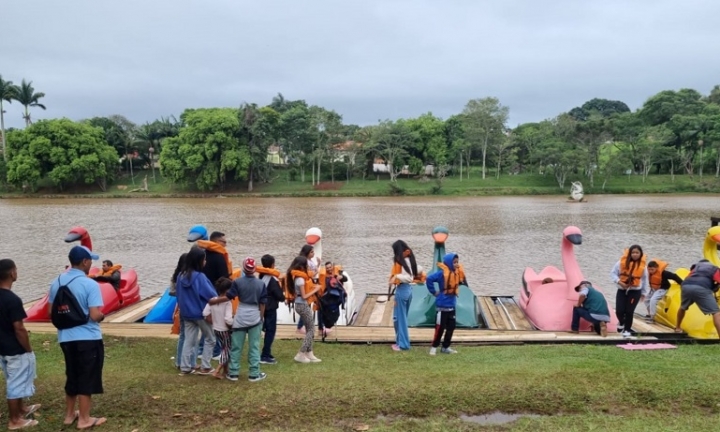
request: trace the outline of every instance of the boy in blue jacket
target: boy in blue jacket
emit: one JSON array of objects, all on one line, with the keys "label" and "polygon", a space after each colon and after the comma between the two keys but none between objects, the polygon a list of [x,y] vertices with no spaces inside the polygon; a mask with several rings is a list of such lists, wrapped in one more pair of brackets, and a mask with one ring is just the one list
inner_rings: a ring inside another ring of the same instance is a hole
[{"label": "boy in blue jacket", "polygon": [[436,355],[437,348],[440,344],[443,333],[445,333],[442,345],[441,353],[450,354],[454,354],[458,352],[450,347],[452,336],[456,326],[456,304],[460,285],[467,285],[465,275],[462,267],[459,263],[458,255],[454,253],[447,253],[443,259],[443,263],[438,263],[439,270],[429,275],[426,280],[426,285],[430,293],[436,297],[436,318],[435,333],[429,355]]}]

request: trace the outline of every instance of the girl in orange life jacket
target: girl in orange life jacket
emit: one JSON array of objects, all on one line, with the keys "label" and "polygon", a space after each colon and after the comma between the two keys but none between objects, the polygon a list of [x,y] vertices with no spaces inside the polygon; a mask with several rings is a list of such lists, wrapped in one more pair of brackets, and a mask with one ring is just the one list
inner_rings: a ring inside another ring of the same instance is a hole
[{"label": "girl in orange life jacket", "polygon": [[314,329],[312,307],[312,303],[317,301],[316,293],[320,290],[321,286],[313,282],[308,272],[307,258],[298,255],[293,261],[287,271],[286,278],[288,285],[296,292],[295,303],[295,310],[301,317],[305,324],[306,332],[304,340],[298,353],[294,358],[295,361],[301,363],[320,362],[321,360],[313,355]]},{"label": "girl in orange life jacket", "polygon": [[650,292],[645,302],[648,312],[645,319],[649,322],[653,322],[656,313],[658,301],[665,296],[670,286],[670,279],[681,285],[682,279],[676,274],[667,270],[668,263],[660,260],[653,260],[648,263],[647,268],[649,279]]},{"label": "girl in orange life jacket", "polygon": [[[305,257],[307,261],[308,275],[313,279],[314,283],[318,283],[318,270],[319,262],[315,255],[314,248],[312,245],[306,244],[301,249],[299,256]],[[297,327],[297,333],[301,334],[305,334],[304,323],[302,317],[298,320]]]},{"label": "girl in orange life jacket", "polygon": [[393,351],[410,350],[410,343],[408,327],[408,317],[409,309],[412,298],[412,288],[410,284],[418,279],[419,273],[414,254],[407,244],[403,240],[398,240],[392,244],[394,256],[394,262],[390,277],[389,283],[396,285],[394,306],[393,313],[393,320],[396,336],[396,342],[392,347]]},{"label": "girl in orange life jacket", "polygon": [[616,284],[618,289],[616,295],[616,313],[618,320],[618,332],[622,332],[623,337],[632,337],[631,332],[634,312],[637,305],[642,299],[642,296],[648,293],[648,273],[646,267],[646,257],[643,252],[642,248],[638,245],[632,245],[625,252],[621,258],[614,266],[611,272],[611,279]]}]

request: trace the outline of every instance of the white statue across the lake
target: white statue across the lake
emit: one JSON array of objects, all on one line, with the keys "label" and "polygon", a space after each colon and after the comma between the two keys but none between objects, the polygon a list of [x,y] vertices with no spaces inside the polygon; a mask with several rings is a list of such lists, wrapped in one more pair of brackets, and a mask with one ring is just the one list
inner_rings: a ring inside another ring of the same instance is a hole
[{"label": "white statue across the lake", "polygon": [[584,196],[583,185],[579,182],[572,182],[571,186],[570,197],[573,201],[582,201]]}]

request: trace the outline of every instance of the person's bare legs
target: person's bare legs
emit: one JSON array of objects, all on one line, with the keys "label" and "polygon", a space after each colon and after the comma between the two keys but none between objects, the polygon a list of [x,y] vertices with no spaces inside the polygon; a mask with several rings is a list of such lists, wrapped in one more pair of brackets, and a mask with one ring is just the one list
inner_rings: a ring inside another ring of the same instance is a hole
[{"label": "person's bare legs", "polygon": [[9,416],[8,423],[8,428],[15,428],[24,425],[26,421],[24,417],[25,413],[23,406],[23,399],[7,399]]},{"label": "person's bare legs", "polygon": [[[103,424],[106,422],[106,418],[102,417],[96,418],[90,416],[90,411],[92,403],[91,396],[89,395],[77,395],[78,405],[78,409],[79,413],[78,418],[77,428],[80,429],[88,428],[92,426],[98,426]],[[74,418],[74,410],[72,415]]]},{"label": "person's bare legs", "polygon": [[720,313],[716,313],[714,314],[713,315],[713,319],[714,325],[719,336],[720,336]]},{"label": "person's bare legs", "polygon": [[76,401],[76,396],[71,396],[66,394],[66,410],[64,422],[65,425],[71,425],[75,421],[76,417],[76,407],[75,409]]},{"label": "person's bare legs", "polygon": [[680,333],[682,333],[681,324],[683,320],[685,315],[685,311],[681,308],[678,310],[676,322],[675,332]]}]

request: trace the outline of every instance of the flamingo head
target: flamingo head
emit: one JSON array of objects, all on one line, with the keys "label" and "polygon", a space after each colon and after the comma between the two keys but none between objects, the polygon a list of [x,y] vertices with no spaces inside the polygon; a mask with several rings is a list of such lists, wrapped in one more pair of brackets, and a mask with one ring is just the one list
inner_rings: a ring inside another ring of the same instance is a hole
[{"label": "flamingo head", "polygon": [[582,234],[581,230],[577,227],[573,226],[567,226],[563,231],[563,238],[567,240],[574,245],[578,245],[582,244]]},{"label": "flamingo head", "polygon": [[87,230],[81,226],[76,226],[71,229],[68,233],[64,239],[65,242],[70,243],[77,241],[87,239],[89,235]]},{"label": "flamingo head", "polygon": [[202,225],[196,225],[191,227],[188,234],[187,239],[188,242],[194,242],[200,240],[208,240],[208,232],[206,227]]},{"label": "flamingo head", "polygon": [[432,231],[432,237],[436,244],[444,244],[447,239],[449,236],[449,231],[446,227],[442,226],[436,226]]},{"label": "flamingo head", "polygon": [[322,239],[322,233],[320,229],[316,227],[312,227],[306,231],[305,237],[306,243],[310,245],[314,245]]},{"label": "flamingo head", "polygon": [[708,230],[707,237],[713,241],[718,244],[720,244],[720,226],[717,226],[713,227]]}]

